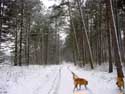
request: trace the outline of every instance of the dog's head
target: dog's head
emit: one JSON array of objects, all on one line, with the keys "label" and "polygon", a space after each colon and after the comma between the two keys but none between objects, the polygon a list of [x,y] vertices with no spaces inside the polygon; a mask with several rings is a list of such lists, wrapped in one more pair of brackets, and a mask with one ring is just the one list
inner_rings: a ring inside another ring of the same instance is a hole
[{"label": "dog's head", "polygon": [[73,79],[80,78],[73,72],[71,72],[73,76]]}]

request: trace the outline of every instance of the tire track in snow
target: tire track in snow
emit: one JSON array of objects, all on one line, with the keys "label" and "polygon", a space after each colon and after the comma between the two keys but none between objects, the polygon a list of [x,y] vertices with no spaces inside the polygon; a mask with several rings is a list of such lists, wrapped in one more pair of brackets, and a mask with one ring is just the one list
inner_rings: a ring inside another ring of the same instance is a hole
[{"label": "tire track in snow", "polygon": [[0,88],[0,94],[7,94],[7,90],[4,88]]},{"label": "tire track in snow", "polygon": [[[55,83],[55,88],[53,90],[52,94],[58,94],[59,87],[60,87],[61,78],[61,74],[62,66],[59,70],[59,74],[58,77],[56,85]],[[50,92],[49,94],[51,94]]]},{"label": "tire track in snow", "polygon": [[51,88],[47,94],[57,94],[57,93],[60,83],[61,72],[62,66],[60,69],[59,67],[58,73],[53,82]]},{"label": "tire track in snow", "polygon": [[69,66],[64,66],[61,73],[62,73],[61,77],[61,81],[59,82],[61,82],[60,87],[58,93],[59,94],[73,94],[73,82],[71,72],[66,68]]},{"label": "tire track in snow", "polygon": [[[53,73],[54,72],[57,70],[53,69],[52,69],[50,73],[46,74],[47,77],[48,79],[44,81],[41,81],[45,83],[41,83],[41,85],[37,88],[36,89],[33,94],[39,94],[39,91],[45,88],[46,87],[48,87],[48,83],[52,81],[53,82],[51,79],[49,82],[49,77],[48,76],[52,75]],[[58,73],[55,73],[55,77],[52,77],[55,79],[56,78]],[[53,71],[53,70],[54,70],[54,71]]]}]

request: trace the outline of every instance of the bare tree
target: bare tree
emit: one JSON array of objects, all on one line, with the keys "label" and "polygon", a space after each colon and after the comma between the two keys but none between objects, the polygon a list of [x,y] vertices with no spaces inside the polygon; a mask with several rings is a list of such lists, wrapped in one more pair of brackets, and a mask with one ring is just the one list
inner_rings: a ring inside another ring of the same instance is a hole
[{"label": "bare tree", "polygon": [[[75,49],[75,46],[76,48],[76,53],[77,51],[78,57],[79,59],[80,57],[80,53],[78,41],[76,33],[76,31],[72,17],[71,8],[71,6],[69,0],[67,1],[69,2],[68,9],[69,13],[70,21],[72,27],[73,33],[73,38],[74,36],[73,41],[74,39],[73,44],[74,49]],[[75,53],[73,49],[73,57],[77,57],[75,55]],[[76,63],[75,62],[77,61],[74,60],[75,65]],[[74,58],[74,59],[75,59],[76,58]]]},{"label": "bare tree", "polygon": [[123,70],[122,72],[121,58],[120,50],[118,40],[117,30],[116,25],[114,14],[113,10],[112,1],[113,0],[106,0],[107,8],[108,6],[109,14],[111,15],[110,20],[110,24],[112,28],[112,36],[114,44],[114,48],[115,58],[115,62],[117,70],[117,76],[120,77],[124,77]]},{"label": "bare tree", "polygon": [[20,29],[21,27],[20,34],[20,45],[19,58],[19,66],[23,65],[22,64],[22,41],[23,37],[22,39],[23,29],[23,22],[24,16],[23,18],[24,14],[24,0],[21,0],[21,20]]},{"label": "bare tree", "polygon": [[90,59],[90,63],[92,70],[94,68],[93,63],[93,59],[92,52],[89,40],[87,32],[87,30],[84,19],[83,12],[80,0],[76,0],[77,2],[80,14],[83,27],[84,27],[84,32],[83,30],[84,33],[87,45],[87,47],[89,50]]}]

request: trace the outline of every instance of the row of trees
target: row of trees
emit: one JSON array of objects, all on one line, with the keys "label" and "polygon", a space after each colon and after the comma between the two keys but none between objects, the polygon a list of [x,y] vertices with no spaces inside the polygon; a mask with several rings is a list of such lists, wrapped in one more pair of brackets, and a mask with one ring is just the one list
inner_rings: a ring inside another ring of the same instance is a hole
[{"label": "row of trees", "polygon": [[[71,25],[70,23],[71,30],[69,30],[73,32],[69,32],[66,40],[66,44],[65,45],[67,46],[66,49],[71,48],[69,54],[74,53],[76,58],[76,60],[74,57],[74,62],[79,59],[81,60],[79,61],[86,61],[82,63],[84,65],[85,62],[89,61],[91,57],[89,55],[90,52],[86,49],[90,48],[86,45],[86,38],[82,31],[86,31],[84,30],[86,29],[88,37],[89,37],[90,44],[93,56],[93,60],[100,65],[103,62],[107,62],[109,59],[114,58],[111,60],[114,60],[115,51],[113,51],[113,49],[115,46],[114,42],[116,41],[111,37],[113,37],[111,31],[109,34],[109,30],[113,28],[107,24],[111,22],[110,19],[112,17],[109,9],[110,5],[107,5],[107,4],[106,0],[100,0],[102,1],[96,0],[97,1],[89,0],[88,0],[85,6],[84,5],[81,1],[82,13],[82,14],[84,18],[85,28],[82,24],[82,18],[81,16],[79,7],[77,3],[75,3],[75,1],[70,3],[70,15],[71,15],[70,19]],[[121,9],[116,8],[115,4],[117,3],[119,3],[114,0],[113,3],[113,14],[115,17],[115,21],[118,25],[117,29],[120,29],[120,31],[117,30],[118,38],[120,49],[120,51],[123,50],[124,46],[124,37],[123,33],[124,29],[123,25],[124,21],[124,11]],[[76,49],[73,48],[73,43],[74,45]],[[124,57],[122,57],[123,62],[124,61]],[[112,57],[110,57],[110,54],[112,54]],[[74,38],[74,44],[73,42],[73,37]],[[119,21],[120,21],[120,23],[116,22]],[[73,52],[72,48],[73,49],[75,50]],[[74,30],[75,28],[75,32],[74,34]],[[81,56],[81,58],[78,57]],[[69,57],[68,59],[70,59]],[[109,51],[110,50],[112,51]]]},{"label": "row of trees", "polygon": [[54,63],[58,64],[60,59],[61,50],[61,41],[59,36],[59,32],[57,32],[60,28],[59,29],[59,25],[61,26],[62,23],[56,15],[59,13],[53,10],[52,10],[54,6],[51,8],[52,12],[48,10],[49,11],[45,11],[45,7],[40,0],[1,0],[0,3],[0,46],[1,44],[0,53],[2,53],[3,51],[3,54],[0,54],[1,63],[2,62],[4,55],[4,54],[2,43],[8,43],[6,46],[10,47],[9,46],[10,43],[14,43],[12,47],[11,45],[10,48],[12,51],[12,57],[13,59],[12,64],[16,65],[29,64],[50,64]]},{"label": "row of trees", "polygon": [[[13,47],[10,49],[13,49],[14,65],[31,64],[59,64],[63,56],[63,60],[72,61],[76,64],[82,66],[86,64],[90,63],[91,68],[93,69],[95,64],[101,65],[102,63],[109,62],[109,72],[113,72],[113,62],[117,67],[118,75],[123,76],[121,65],[121,62],[125,62],[125,52],[124,54],[125,46],[125,35],[124,31],[125,29],[124,25],[125,21],[124,19],[125,15],[125,10],[124,8],[125,4],[124,0],[87,0],[85,4],[83,0],[60,0],[60,5],[54,5],[47,11],[44,10],[44,5],[38,0],[1,0],[0,3],[0,44],[10,41],[14,43]],[[64,45],[60,38],[60,32],[66,33],[67,35]],[[2,52],[2,46],[0,46],[0,53]],[[1,54],[1,60],[3,55]]]},{"label": "row of trees", "polygon": [[67,36],[63,51],[64,51],[64,59],[68,61],[73,61],[75,65],[79,64],[77,65],[83,66],[86,64],[90,63],[90,65],[92,69],[94,68],[93,64],[97,64],[101,65],[103,63],[109,62],[109,72],[113,72],[113,64],[115,61],[116,69],[117,67],[118,76],[124,77],[123,76],[121,62],[125,62],[125,52],[124,54],[125,47],[124,43],[125,39],[124,31],[125,29],[123,25],[124,25],[125,21],[124,22],[125,13],[124,9],[125,3],[123,0],[118,1],[116,0],[87,0],[86,4],[84,4],[84,0],[72,0],[74,1],[65,0],[58,6],[56,7],[60,8],[64,8],[65,14],[66,15],[68,15],[69,23],[69,31],[67,34]]}]

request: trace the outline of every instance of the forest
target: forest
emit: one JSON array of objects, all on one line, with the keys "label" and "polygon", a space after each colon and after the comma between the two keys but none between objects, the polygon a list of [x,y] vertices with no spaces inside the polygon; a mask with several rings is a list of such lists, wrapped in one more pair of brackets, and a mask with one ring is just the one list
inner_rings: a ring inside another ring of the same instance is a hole
[{"label": "forest", "polygon": [[[43,94],[66,94],[66,90],[70,94],[101,94],[101,88],[99,93],[99,88],[92,90],[95,84],[101,79],[102,83],[100,86],[104,92],[104,94],[125,94],[125,90],[120,88],[124,85],[125,59],[125,0],[0,0],[0,76],[0,94],[41,94],[40,91]],[[88,90],[84,90],[82,86],[83,90],[79,90],[74,93],[72,89],[74,77],[79,78],[79,77],[88,79]],[[111,82],[107,83],[109,87],[111,85],[112,88],[108,88],[110,92],[105,93],[104,83],[103,85],[105,79]],[[64,88],[57,88],[58,86],[63,87],[64,84],[58,84],[62,82],[66,83],[69,81],[70,86],[67,86],[67,90]],[[26,77],[29,85],[29,92],[25,92],[25,77]],[[48,86],[44,86],[47,88],[42,89],[42,85],[38,82],[43,82],[47,80],[49,81]],[[18,88],[20,80],[18,79],[22,79],[24,85],[16,90],[16,85]],[[52,84],[49,90],[49,83]],[[65,79],[65,75],[68,80],[60,80]],[[94,84],[92,78],[96,81]],[[32,91],[31,86],[32,85],[34,86]],[[29,80],[28,79],[28,77],[32,78]],[[54,81],[52,79],[54,75]],[[12,86],[12,84],[13,88],[8,88]],[[34,84],[30,83],[34,82]],[[51,4],[49,3],[54,2]],[[41,78],[40,80],[39,75]],[[48,6],[45,5],[48,4]]]}]

